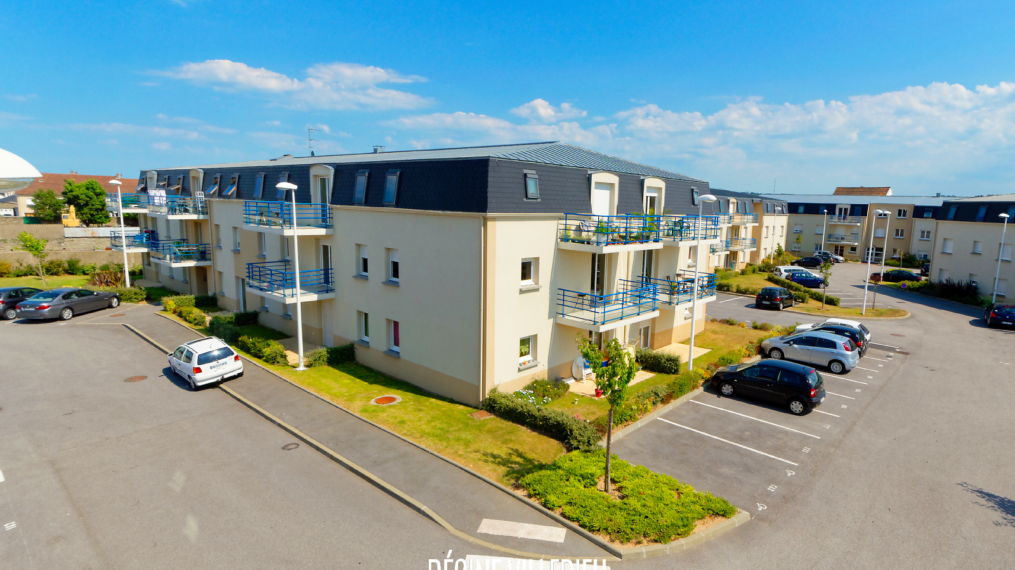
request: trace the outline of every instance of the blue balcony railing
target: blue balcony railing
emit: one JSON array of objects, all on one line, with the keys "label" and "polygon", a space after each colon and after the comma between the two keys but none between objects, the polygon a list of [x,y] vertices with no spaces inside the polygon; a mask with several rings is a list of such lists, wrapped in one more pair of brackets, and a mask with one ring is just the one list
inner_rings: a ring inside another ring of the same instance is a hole
[{"label": "blue balcony railing", "polygon": [[659,293],[657,285],[643,285],[630,282],[622,283],[623,290],[614,294],[599,295],[559,288],[557,299],[557,314],[562,317],[567,317],[589,324],[600,325],[633,317],[657,310]]},{"label": "blue balcony railing", "polygon": [[[641,276],[634,280],[620,280],[630,287],[644,287],[652,285],[658,288],[657,299],[660,303],[675,305],[691,302],[694,296],[694,279],[693,274],[688,278],[686,273],[678,276],[671,280]],[[698,274],[698,300],[716,295],[716,276],[712,274]]]},{"label": "blue balcony railing", "polygon": [[855,216],[836,215],[828,217],[828,223],[833,224],[856,225],[860,225],[862,222],[862,218],[859,216]]},{"label": "blue balcony railing", "polygon": [[[293,225],[293,206],[290,202],[256,201],[244,201],[244,223],[251,226],[292,229]],[[307,227],[314,228],[327,228],[332,227],[331,213],[328,204],[320,203],[297,203],[295,210],[295,221],[297,228]]]},{"label": "blue balcony railing", "polygon": [[697,216],[663,215],[661,219],[661,236],[663,240],[672,241],[685,241],[699,239],[718,239],[720,231],[720,224],[717,216]]},{"label": "blue balcony railing", "polygon": [[738,213],[733,215],[732,222],[734,224],[741,225],[750,224],[754,224],[758,223],[758,215],[754,213]]},{"label": "blue balcony railing", "polygon": [[747,238],[735,237],[729,239],[729,250],[734,251],[739,251],[756,249],[756,238]]},{"label": "blue balcony railing", "polygon": [[187,215],[208,216],[208,202],[203,198],[196,198],[180,196],[150,196],[148,209],[151,214],[174,215]]},{"label": "blue balcony railing", "polygon": [[[290,261],[279,261],[247,263],[247,285],[254,289],[287,297],[296,297],[296,272],[291,270]],[[301,293],[329,293],[334,291],[333,282],[333,271],[330,267],[322,269],[304,270],[299,272],[300,286]]]},{"label": "blue balcony railing", "polygon": [[[149,196],[146,194],[128,193],[130,194],[121,193],[120,197],[124,209],[147,209],[149,205]],[[107,209],[117,212],[119,203],[117,193],[106,193],[106,201]]]},{"label": "blue balcony railing", "polygon": [[661,216],[651,216],[624,215],[616,216],[600,216],[577,214],[566,214],[558,223],[558,239],[563,242],[578,243],[601,246],[660,242]]},{"label": "blue balcony railing", "polygon": [[728,213],[720,213],[715,215],[720,225],[728,225],[732,223],[732,214]]},{"label": "blue balcony railing", "polygon": [[149,243],[149,249],[150,253],[160,259],[171,263],[192,262],[200,262],[211,261],[211,249],[210,244],[194,244],[188,243],[178,240],[157,240]]},{"label": "blue balcony railing", "polygon": [[715,243],[710,246],[710,254],[717,254],[729,251],[730,247],[731,239],[727,239],[719,242]]},{"label": "blue balcony railing", "polygon": [[[136,229],[130,230],[129,228],[126,232],[126,247],[131,248],[143,248],[148,249],[151,242],[157,241],[157,232],[154,230],[147,230],[139,231]],[[119,230],[110,231],[110,246],[117,249],[123,245],[121,234]]]}]

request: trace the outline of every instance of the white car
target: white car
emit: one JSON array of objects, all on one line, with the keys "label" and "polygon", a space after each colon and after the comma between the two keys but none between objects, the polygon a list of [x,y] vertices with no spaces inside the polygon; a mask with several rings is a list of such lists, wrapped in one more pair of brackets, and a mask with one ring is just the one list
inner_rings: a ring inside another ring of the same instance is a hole
[{"label": "white car", "polygon": [[802,267],[792,266],[777,266],[775,272],[776,276],[784,279],[788,279],[790,274],[795,273],[803,273],[815,275],[819,277],[821,276]]},{"label": "white car", "polygon": [[187,380],[192,390],[196,390],[200,386],[243,376],[243,364],[239,355],[220,339],[216,337],[206,337],[198,340],[191,341],[180,346],[172,353],[168,355],[169,365],[174,372]]},{"label": "white car", "polygon": [[860,330],[864,336],[867,343],[869,343],[872,336],[870,331],[861,322],[851,320],[835,318],[830,318],[822,322],[811,324],[801,324],[796,327],[794,333],[798,333],[819,326],[829,324],[846,325]]}]

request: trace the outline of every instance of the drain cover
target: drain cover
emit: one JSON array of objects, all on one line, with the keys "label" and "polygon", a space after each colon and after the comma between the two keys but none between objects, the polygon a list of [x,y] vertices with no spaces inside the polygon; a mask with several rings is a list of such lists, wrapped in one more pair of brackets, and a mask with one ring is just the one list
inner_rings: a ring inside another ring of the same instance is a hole
[{"label": "drain cover", "polygon": [[891,336],[898,337],[904,337],[905,335],[895,333],[891,333]]},{"label": "drain cover", "polygon": [[128,378],[127,378],[123,381],[127,383],[132,383],[141,381],[147,378],[147,376],[133,376]]},{"label": "drain cover", "polygon": [[401,401],[400,397],[392,395],[386,395],[384,396],[378,397],[372,400],[371,403],[384,406],[397,404]]},{"label": "drain cover", "polygon": [[121,313],[112,315],[108,316],[111,318],[117,317],[120,317],[125,316],[125,313]]},{"label": "drain cover", "polygon": [[296,449],[299,447],[299,443],[289,443],[281,447],[282,450],[288,451]]}]

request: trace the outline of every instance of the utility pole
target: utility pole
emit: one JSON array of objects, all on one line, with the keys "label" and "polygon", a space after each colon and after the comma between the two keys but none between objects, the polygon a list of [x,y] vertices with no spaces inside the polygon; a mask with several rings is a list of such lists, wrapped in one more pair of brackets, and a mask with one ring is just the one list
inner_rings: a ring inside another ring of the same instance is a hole
[{"label": "utility pole", "polygon": [[314,154],[314,149],[312,145],[313,142],[317,142],[317,139],[312,139],[312,132],[319,132],[319,130],[308,126],[308,148],[312,157]]}]

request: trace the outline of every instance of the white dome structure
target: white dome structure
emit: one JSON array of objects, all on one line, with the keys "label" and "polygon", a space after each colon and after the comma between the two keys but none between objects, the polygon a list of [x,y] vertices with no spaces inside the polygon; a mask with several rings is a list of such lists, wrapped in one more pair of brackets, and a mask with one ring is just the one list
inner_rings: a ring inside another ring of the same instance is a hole
[{"label": "white dome structure", "polygon": [[28,187],[34,180],[42,177],[41,173],[27,161],[16,155],[3,149],[0,149],[0,192],[14,192]]}]

